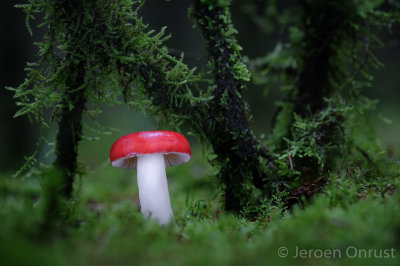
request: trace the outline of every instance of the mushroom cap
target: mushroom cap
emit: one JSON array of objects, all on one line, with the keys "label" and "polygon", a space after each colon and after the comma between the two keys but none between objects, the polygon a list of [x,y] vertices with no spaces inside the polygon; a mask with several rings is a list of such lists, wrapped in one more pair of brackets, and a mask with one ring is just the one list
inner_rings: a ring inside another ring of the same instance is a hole
[{"label": "mushroom cap", "polygon": [[110,158],[112,166],[128,169],[136,169],[138,156],[149,154],[163,154],[166,167],[178,165],[189,161],[191,156],[191,151],[189,143],[186,138],[186,137],[179,133],[170,131],[163,131],[143,131],[130,134],[123,136],[113,143],[110,152]]}]

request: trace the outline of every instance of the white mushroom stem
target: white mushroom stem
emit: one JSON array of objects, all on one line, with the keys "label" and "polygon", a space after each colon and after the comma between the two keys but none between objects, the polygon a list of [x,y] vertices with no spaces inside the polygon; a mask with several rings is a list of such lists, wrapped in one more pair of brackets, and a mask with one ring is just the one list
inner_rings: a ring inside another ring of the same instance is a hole
[{"label": "white mushroom stem", "polygon": [[137,177],[139,192],[139,196],[142,214],[143,214],[145,219],[149,218],[157,221],[160,225],[164,225],[170,223],[174,216],[172,211],[168,189],[168,186],[165,169],[165,162],[162,154],[148,154],[139,156],[137,157]]}]

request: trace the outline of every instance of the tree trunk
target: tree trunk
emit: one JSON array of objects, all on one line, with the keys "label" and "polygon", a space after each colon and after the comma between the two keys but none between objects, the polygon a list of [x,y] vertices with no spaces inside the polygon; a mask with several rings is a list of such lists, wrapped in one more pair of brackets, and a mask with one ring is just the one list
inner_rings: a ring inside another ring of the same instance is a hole
[{"label": "tree trunk", "polygon": [[82,116],[86,101],[85,88],[83,87],[79,88],[84,82],[84,68],[82,62],[72,68],[70,72],[71,73],[67,81],[68,89],[64,96],[60,119],[58,122],[59,127],[56,139],[56,148],[55,153],[57,158],[53,164],[62,171],[62,183],[61,194],[67,199],[71,198],[73,190],[74,175],[76,174],[77,166],[78,145],[82,134]]}]

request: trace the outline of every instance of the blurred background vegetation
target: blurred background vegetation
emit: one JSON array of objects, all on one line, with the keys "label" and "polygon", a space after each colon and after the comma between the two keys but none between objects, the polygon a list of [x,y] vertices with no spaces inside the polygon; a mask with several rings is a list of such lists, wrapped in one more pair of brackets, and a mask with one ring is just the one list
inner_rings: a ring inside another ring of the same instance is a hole
[{"label": "blurred background vegetation", "polygon": [[[44,30],[33,27],[34,35],[30,37],[25,25],[25,13],[13,7],[16,1],[0,1],[0,37],[0,102],[0,173],[2,198],[1,209],[8,204],[9,211],[1,213],[15,215],[0,225],[0,257],[10,265],[114,265],[132,265],[133,260],[139,264],[202,265],[206,264],[247,265],[260,265],[266,262],[293,265],[293,260],[281,260],[275,251],[281,246],[288,246],[291,256],[296,245],[306,248],[344,248],[351,245],[368,248],[400,247],[399,238],[393,235],[400,231],[399,220],[399,195],[386,199],[385,193],[392,195],[392,187],[381,187],[380,180],[358,180],[356,185],[350,188],[346,180],[334,180],[326,190],[329,198],[317,197],[313,205],[305,211],[296,207],[292,213],[298,219],[294,221],[284,215],[289,211],[279,204],[279,197],[273,199],[275,207],[270,207],[268,221],[260,221],[256,223],[221,213],[217,187],[213,178],[215,171],[208,164],[207,152],[202,152],[198,139],[188,136],[193,150],[192,162],[175,169],[168,169],[171,198],[178,221],[179,228],[160,229],[156,225],[144,223],[137,209],[138,200],[135,173],[111,167],[109,163],[109,148],[118,137],[136,131],[157,129],[157,125],[154,119],[126,106],[105,107],[98,119],[102,125],[117,129],[95,141],[83,140],[79,148],[79,160],[85,163],[90,173],[79,179],[77,192],[79,201],[75,217],[82,217],[80,225],[70,231],[66,240],[35,246],[42,240],[25,241],[26,236],[34,230],[22,214],[34,216],[39,214],[29,207],[36,202],[40,189],[38,181],[26,179],[22,188],[17,179],[9,178],[24,163],[24,156],[33,153],[40,129],[25,117],[12,118],[18,108],[13,99],[13,92],[5,90],[5,86],[17,87],[25,78],[26,62],[36,61],[37,48],[32,43],[43,38]],[[373,71],[374,79],[373,86],[362,90],[366,95],[378,100],[377,109],[367,115],[383,150],[399,159],[400,153],[400,28],[397,24],[390,33],[380,33],[385,47],[374,52],[385,66]],[[165,26],[172,37],[165,44],[179,53],[183,51],[186,57],[185,62],[191,66],[206,65],[205,44],[198,29],[194,28],[186,13],[192,2],[187,0],[176,1],[148,0],[140,12],[151,28],[158,30]],[[288,31],[278,31],[267,34],[255,25],[246,8],[249,1],[237,0],[232,4],[233,21],[238,33],[238,42],[243,48],[242,54],[254,59],[273,51],[277,44],[288,41]],[[283,96],[279,87],[264,88],[250,83],[245,95],[253,115],[252,126],[257,136],[270,134],[272,118],[277,108],[275,102]],[[39,162],[52,163],[55,156],[48,153],[48,147],[40,151]],[[349,259],[335,262],[375,265],[383,260],[368,260],[354,261]],[[298,264],[329,265],[332,261],[310,260]],[[383,191],[383,197],[374,196],[363,201],[357,202],[375,190]],[[56,126],[44,133],[51,139],[56,133]],[[281,1],[282,6],[290,6],[291,1]],[[397,266],[398,260],[383,261]],[[272,223],[285,216],[280,223]],[[21,249],[26,256],[18,256]],[[352,173],[351,177],[357,178],[357,173]],[[399,186],[397,180],[393,187]]]}]

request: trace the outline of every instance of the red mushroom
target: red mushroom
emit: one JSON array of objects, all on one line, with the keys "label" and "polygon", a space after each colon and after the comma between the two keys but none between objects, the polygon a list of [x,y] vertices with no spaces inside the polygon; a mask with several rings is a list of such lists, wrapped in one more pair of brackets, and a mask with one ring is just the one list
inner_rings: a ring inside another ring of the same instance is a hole
[{"label": "red mushroom", "polygon": [[191,154],[190,146],[186,138],[180,133],[168,131],[144,131],[127,135],[120,138],[112,145],[110,152],[110,158],[112,166],[128,169],[137,169],[137,178],[142,215],[146,218],[150,218],[155,220],[161,225],[168,224],[174,217],[172,212],[165,170],[165,167],[178,165],[186,162],[190,160]]}]

